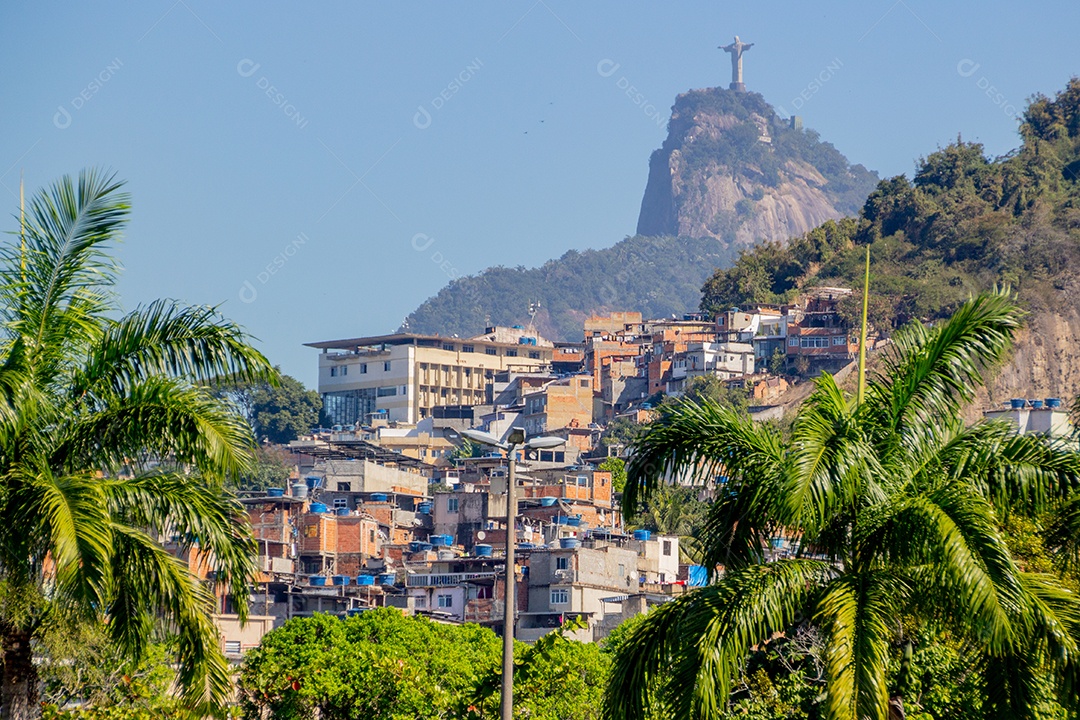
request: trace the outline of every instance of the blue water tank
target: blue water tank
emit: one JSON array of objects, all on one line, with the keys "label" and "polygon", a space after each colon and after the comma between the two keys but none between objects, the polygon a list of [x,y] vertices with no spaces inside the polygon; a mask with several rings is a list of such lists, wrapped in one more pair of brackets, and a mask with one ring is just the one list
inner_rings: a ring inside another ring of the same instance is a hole
[{"label": "blue water tank", "polygon": [[1032,400],[1032,405],[1033,409],[1042,409],[1044,404],[1042,399]]},{"label": "blue water tank", "polygon": [[444,547],[452,544],[452,537],[448,535],[431,535],[429,539],[432,546],[437,547]]},{"label": "blue water tank", "polygon": [[320,514],[328,512],[328,506],[323,503],[314,502],[309,505],[309,512],[315,514]]},{"label": "blue water tank", "polygon": [[267,489],[267,497],[284,497],[284,488],[271,487]]},{"label": "blue water tank", "polygon": [[1010,401],[1010,405],[1012,409],[1023,409],[1026,403],[1025,399],[1021,398],[1012,398]]},{"label": "blue water tank", "polygon": [[414,541],[409,543],[410,552],[426,552],[432,548],[432,543],[428,542]]},{"label": "blue water tank", "polygon": [[541,497],[540,502],[542,507],[550,507],[555,505],[558,499],[554,497]]},{"label": "blue water tank", "polygon": [[388,498],[388,495],[384,493],[372,493],[370,497],[370,502],[387,502]]},{"label": "blue water tank", "polygon": [[304,478],[309,489],[313,489],[318,488],[322,486],[322,478],[318,476],[308,476]]},{"label": "blue water tank", "polygon": [[567,524],[568,518],[562,515],[554,517],[554,523],[560,525]]},{"label": "blue water tank", "polygon": [[691,565],[688,569],[688,585],[691,587],[702,587],[708,584],[708,573],[705,567],[697,565]]},{"label": "blue water tank", "polygon": [[378,576],[378,584],[385,586],[390,586],[395,584],[395,573],[385,573]]},{"label": "blue water tank", "polygon": [[362,574],[357,576],[356,581],[357,586],[373,586],[375,583],[375,576],[366,574]]},{"label": "blue water tank", "polygon": [[429,501],[418,503],[417,507],[417,511],[422,514],[430,514],[433,507],[433,503]]},{"label": "blue water tank", "polygon": [[309,581],[310,586],[320,587],[325,586],[327,578],[324,576],[310,576]]},{"label": "blue water tank", "polygon": [[493,553],[493,548],[491,545],[483,544],[477,544],[474,548],[475,553],[477,557],[492,557]]},{"label": "blue water tank", "polygon": [[559,542],[561,548],[566,549],[571,549],[580,547],[580,541],[576,538],[561,538]]},{"label": "blue water tank", "polygon": [[634,540],[643,541],[648,541],[651,536],[651,531],[642,529],[633,531],[633,536]]},{"label": "blue water tank", "polygon": [[1047,407],[1052,408],[1060,408],[1062,404],[1061,398],[1051,397],[1046,399],[1046,403]]},{"label": "blue water tank", "polygon": [[335,510],[336,515],[341,516],[346,516],[350,515],[350,510],[345,507],[340,507]]},{"label": "blue water tank", "polygon": [[774,549],[779,549],[783,547],[784,539],[781,537],[772,537],[771,540],[771,544]]},{"label": "blue water tank", "polygon": [[332,579],[333,585],[338,586],[348,586],[351,582],[351,577],[347,575],[334,575]]},{"label": "blue water tank", "polygon": [[570,517],[566,518],[566,525],[577,527],[581,525],[582,521],[580,517]]}]

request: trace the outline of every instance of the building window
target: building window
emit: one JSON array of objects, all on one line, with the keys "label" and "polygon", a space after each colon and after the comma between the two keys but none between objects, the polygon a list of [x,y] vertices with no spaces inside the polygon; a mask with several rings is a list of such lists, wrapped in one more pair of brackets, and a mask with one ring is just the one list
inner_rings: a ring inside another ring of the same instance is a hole
[{"label": "building window", "polygon": [[801,348],[825,348],[829,347],[830,342],[828,337],[818,337],[813,336],[809,337],[803,337],[799,338],[799,343]]},{"label": "building window", "polygon": [[506,350],[505,355],[505,356],[510,357],[517,357],[519,353],[515,350]]},{"label": "building window", "polygon": [[618,574],[619,578],[624,578],[626,575],[625,564],[620,563],[618,566]]},{"label": "building window", "polygon": [[446,594],[439,594],[437,597],[437,603],[439,608],[444,609],[448,609],[453,607],[453,599],[452,595]]},{"label": "building window", "polygon": [[384,361],[383,366],[384,372],[390,372],[391,370],[391,361]]},{"label": "building window", "polygon": [[797,347],[799,344],[799,337],[793,336],[788,338],[788,345],[792,347]]},{"label": "building window", "polygon": [[472,345],[463,345],[461,351],[464,353],[474,353],[476,348]]},{"label": "building window", "polygon": [[333,506],[335,509],[340,508],[348,508],[348,502],[346,498],[334,498],[333,502]]},{"label": "building window", "polygon": [[385,397],[396,396],[398,391],[397,387],[383,387],[377,389],[377,397]]},{"label": "building window", "polygon": [[485,354],[493,356],[497,355],[497,349],[492,347],[488,347],[486,348],[485,349]]},{"label": "building window", "polygon": [[226,655],[240,655],[242,649],[241,642],[237,640],[237,641],[226,640],[224,645],[225,645],[224,651]]},{"label": "building window", "polygon": [[359,365],[359,370],[360,374],[367,374],[368,370],[367,365],[366,363],[363,363]]},{"label": "building window", "polygon": [[415,607],[421,609],[426,608],[427,602],[427,598],[423,596],[415,596]]},{"label": "building window", "polygon": [[527,356],[531,359],[540,359],[540,353],[537,351],[530,351]]},{"label": "building window", "polygon": [[565,588],[552,588],[550,592],[550,605],[562,605],[569,604],[569,590]]},{"label": "building window", "polygon": [[442,349],[448,351],[454,351],[454,345],[451,343],[443,343],[442,345]]},{"label": "building window", "polygon": [[569,568],[569,557],[556,557],[556,570],[565,570]]},{"label": "building window", "polygon": [[834,336],[831,343],[835,346],[842,345],[846,344],[846,336]]},{"label": "building window", "polygon": [[371,529],[373,530],[369,530],[369,542],[374,544],[375,540],[375,534],[376,536],[375,530]]},{"label": "building window", "polygon": [[343,376],[346,376],[348,372],[348,366],[346,365],[341,367],[341,372],[339,373]]},{"label": "building window", "polygon": [[447,499],[447,511],[451,513],[457,513],[459,508],[459,499],[451,497]]},{"label": "building window", "polygon": [[662,550],[664,556],[670,556],[672,549],[672,545],[670,540],[664,540]]},{"label": "building window", "polygon": [[337,482],[337,492],[350,492],[352,489],[350,482]]},{"label": "building window", "polygon": [[333,377],[337,377],[338,375],[338,369],[340,369],[336,366],[332,366],[330,369],[330,376]]}]

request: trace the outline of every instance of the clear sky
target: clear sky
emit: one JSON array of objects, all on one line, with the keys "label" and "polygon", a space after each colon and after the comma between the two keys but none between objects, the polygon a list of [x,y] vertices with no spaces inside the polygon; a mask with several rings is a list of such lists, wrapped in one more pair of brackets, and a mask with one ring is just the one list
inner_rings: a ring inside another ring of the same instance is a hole
[{"label": "clear sky", "polygon": [[88,166],[109,167],[129,182],[134,214],[118,256],[126,268],[119,290],[128,308],[161,296],[217,306],[251,331],[271,360],[310,385],[315,381],[316,354],[302,342],[393,331],[405,315],[451,279],[492,265],[535,266],[572,248],[606,247],[634,232],[650,152],[662,143],[669,106],[680,91],[728,84],[731,64],[719,46],[737,34],[755,46],[745,54],[745,82],[778,107],[799,115],[850,158],[885,176],[911,172],[917,158],[962,134],[997,156],[1017,145],[1015,116],[1031,94],[1057,92],[1080,68],[1076,41],[1080,2],[947,2],[892,0],[852,2],[584,2],[569,0],[451,3],[332,2],[306,3],[152,0],[124,3],[63,3],[47,1],[0,5],[0,108],[0,230],[15,231],[20,168],[29,191]]}]

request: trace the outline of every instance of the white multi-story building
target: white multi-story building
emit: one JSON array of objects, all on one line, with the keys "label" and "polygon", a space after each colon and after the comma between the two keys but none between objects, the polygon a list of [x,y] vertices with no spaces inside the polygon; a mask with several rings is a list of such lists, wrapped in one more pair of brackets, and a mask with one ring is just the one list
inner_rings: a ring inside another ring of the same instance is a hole
[{"label": "white multi-story building", "polygon": [[371,421],[373,416],[411,424],[430,416],[434,407],[484,404],[486,397],[485,388],[496,372],[507,370],[533,370],[550,366],[553,353],[552,343],[523,328],[488,328],[484,335],[467,339],[406,333],[309,343],[309,347],[320,348],[318,389],[323,399],[325,413],[337,426]]}]

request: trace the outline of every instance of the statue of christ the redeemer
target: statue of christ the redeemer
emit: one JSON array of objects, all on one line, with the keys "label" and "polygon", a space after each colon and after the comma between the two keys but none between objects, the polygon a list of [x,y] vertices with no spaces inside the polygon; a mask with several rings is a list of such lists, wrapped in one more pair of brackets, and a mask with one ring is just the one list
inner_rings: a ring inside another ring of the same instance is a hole
[{"label": "statue of christ the redeemer", "polygon": [[733,44],[718,47],[731,55],[732,71],[732,81],[729,87],[731,90],[743,92],[746,90],[742,75],[742,56],[745,51],[753,47],[753,43],[743,43],[738,36],[735,36]]}]

